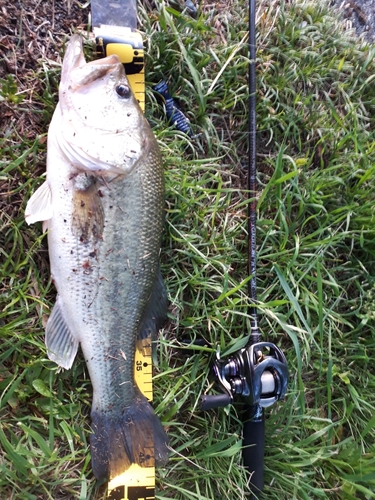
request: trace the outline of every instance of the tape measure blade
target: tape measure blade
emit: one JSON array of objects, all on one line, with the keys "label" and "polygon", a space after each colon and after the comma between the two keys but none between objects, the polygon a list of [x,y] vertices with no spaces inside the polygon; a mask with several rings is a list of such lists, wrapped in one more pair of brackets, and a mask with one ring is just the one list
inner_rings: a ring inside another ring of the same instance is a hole
[{"label": "tape measure blade", "polygon": [[[108,485],[108,500],[155,500],[155,467],[142,467],[133,463],[127,471],[111,480]],[[135,355],[134,372],[135,381],[141,391],[149,401],[152,401],[153,394],[152,381],[152,348],[151,337],[142,340],[142,344],[137,347]],[[148,463],[154,463],[154,449],[144,451],[148,456]]]},{"label": "tape measure blade", "polygon": [[[131,88],[143,112],[145,108],[145,84],[143,43],[141,35],[137,32],[118,26],[103,26],[94,28],[98,51],[101,56],[116,54],[124,65],[126,74]],[[142,467],[133,463],[128,470],[109,481],[107,500],[155,500],[155,475],[154,448],[144,451],[147,467]],[[135,353],[134,370],[134,378],[140,390],[151,403],[153,396],[152,367],[152,343],[151,336],[142,340]],[[102,22],[95,25],[107,24]],[[130,26],[133,30],[136,26]]]},{"label": "tape measure blade", "polygon": [[143,468],[138,465],[133,464],[127,471],[109,482],[108,489],[108,500],[155,500],[155,467],[147,467]]},{"label": "tape measure blade", "polygon": [[150,401],[152,401],[153,397],[152,370],[152,348],[151,337],[142,340],[142,345],[137,347],[135,355],[135,361],[134,372],[135,380],[139,388],[146,398]]}]

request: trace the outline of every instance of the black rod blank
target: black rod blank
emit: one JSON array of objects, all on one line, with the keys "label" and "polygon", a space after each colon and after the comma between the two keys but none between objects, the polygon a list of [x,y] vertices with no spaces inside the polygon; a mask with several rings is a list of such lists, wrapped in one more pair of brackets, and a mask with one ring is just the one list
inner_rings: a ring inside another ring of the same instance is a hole
[{"label": "black rod blank", "polygon": [[[256,277],[256,239],[257,201],[256,194],[257,188],[256,147],[256,63],[255,0],[249,0],[249,100],[248,104],[249,110],[249,127],[248,134],[249,148],[247,185],[249,198],[248,213],[248,271],[250,278],[248,292],[250,301],[249,312],[251,319],[250,324],[251,328],[249,345],[261,342],[261,336],[258,326],[257,308],[255,306],[257,300]],[[263,409],[259,404],[245,407],[242,417],[244,423],[243,430],[243,450],[242,455],[244,465],[250,476],[250,486],[252,494],[256,497],[263,489],[264,483],[264,420]]]},{"label": "black rod blank", "polygon": [[248,134],[249,146],[248,169],[248,190],[250,201],[248,208],[248,270],[250,278],[248,292],[251,304],[249,310],[251,318],[251,338],[250,343],[256,343],[260,341],[260,335],[258,327],[257,312],[255,305],[257,300],[256,279],[256,217],[257,219],[256,209],[257,205],[256,196],[257,183],[256,178],[256,46],[255,23],[255,0],[249,0],[249,56],[250,60],[249,67],[249,100],[248,104],[249,110],[249,127]]}]

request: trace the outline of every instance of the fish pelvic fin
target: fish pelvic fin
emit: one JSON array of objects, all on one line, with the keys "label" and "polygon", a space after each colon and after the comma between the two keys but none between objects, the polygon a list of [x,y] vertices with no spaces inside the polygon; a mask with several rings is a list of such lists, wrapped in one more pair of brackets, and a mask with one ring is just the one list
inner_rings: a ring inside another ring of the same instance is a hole
[{"label": "fish pelvic fin", "polygon": [[46,332],[45,341],[47,349],[48,358],[60,366],[66,369],[70,369],[77,353],[79,342],[70,329],[66,322],[61,300],[57,294],[56,302],[46,326]]},{"label": "fish pelvic fin", "polygon": [[166,464],[169,455],[168,444],[168,438],[160,421],[145,397],[136,389],[137,395],[132,405],[116,413],[112,411],[102,411],[92,410],[91,415],[93,433],[90,438],[92,466],[95,477],[99,480],[110,480],[123,473],[134,463],[142,467],[162,466]]}]

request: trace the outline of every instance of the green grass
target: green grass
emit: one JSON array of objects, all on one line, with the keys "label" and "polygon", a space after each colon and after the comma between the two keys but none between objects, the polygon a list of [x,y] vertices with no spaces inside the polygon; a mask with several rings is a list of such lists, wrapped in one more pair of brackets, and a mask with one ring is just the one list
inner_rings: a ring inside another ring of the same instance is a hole
[{"label": "green grass", "polygon": [[[288,358],[291,382],[286,399],[267,411],[264,499],[375,499],[375,371],[375,212],[375,89],[375,49],[342,32],[338,21],[324,5],[300,1],[283,4],[260,2],[258,8],[257,114],[258,118],[258,310],[263,338],[279,344]],[[199,412],[199,396],[211,391],[209,366],[218,347],[222,352],[238,345],[249,330],[246,264],[246,228],[247,92],[246,4],[234,1],[228,12],[206,3],[195,21],[157,1],[152,11],[140,7],[142,28],[147,45],[147,113],[164,156],[167,187],[166,222],[162,254],[162,268],[170,299],[169,321],[160,337],[155,382],[155,407],[167,428],[173,452],[166,468],[157,470],[158,499],[245,499],[247,488],[240,455],[241,427],[236,406],[204,413]],[[27,227],[22,218],[27,199],[41,180],[46,154],[45,132],[55,103],[58,71],[47,66],[36,75],[43,82],[34,106],[18,96],[10,79],[2,82],[3,104],[18,112],[34,113],[38,120],[35,134],[22,135],[14,123],[1,140],[0,180],[3,196],[1,218],[0,374],[0,497],[10,499],[104,499],[106,490],[97,486],[91,472],[89,447],[91,388],[84,362],[80,357],[71,371],[60,373],[46,357],[42,331],[56,294],[50,280],[45,237],[37,226]],[[197,139],[190,140],[167,124],[159,100],[150,87],[165,77],[191,121]],[[187,351],[183,339],[205,337],[210,347]]]}]

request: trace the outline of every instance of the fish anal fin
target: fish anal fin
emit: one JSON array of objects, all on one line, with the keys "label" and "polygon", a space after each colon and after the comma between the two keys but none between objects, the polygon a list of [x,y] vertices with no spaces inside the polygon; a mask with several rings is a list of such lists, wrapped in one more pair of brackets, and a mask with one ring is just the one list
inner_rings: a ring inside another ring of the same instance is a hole
[{"label": "fish anal fin", "polygon": [[48,320],[46,327],[46,331],[45,342],[49,359],[53,361],[60,366],[66,369],[70,369],[77,353],[79,342],[72,332],[67,324],[65,319],[61,302],[59,296],[57,297],[56,303]]},{"label": "fish anal fin", "polygon": [[137,347],[143,354],[148,354],[147,350],[149,349],[150,339],[155,340],[158,332],[167,318],[167,307],[168,305],[166,289],[159,269],[158,273],[149,298],[138,330]]},{"label": "fish anal fin", "polygon": [[45,181],[33,194],[29,200],[26,206],[25,213],[25,219],[28,225],[40,221],[45,221],[51,219],[53,215],[52,198],[51,190],[48,181]]},{"label": "fish anal fin", "polygon": [[132,405],[114,412],[110,411],[106,412],[93,410],[91,416],[93,433],[90,437],[92,465],[94,474],[98,480],[111,479],[123,473],[134,463],[142,467],[151,467],[157,465],[165,465],[169,455],[167,436],[159,419],[146,399],[137,389],[137,395]]}]

